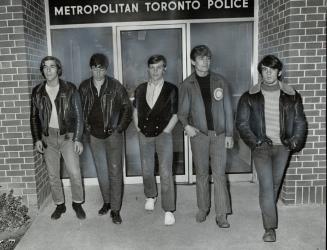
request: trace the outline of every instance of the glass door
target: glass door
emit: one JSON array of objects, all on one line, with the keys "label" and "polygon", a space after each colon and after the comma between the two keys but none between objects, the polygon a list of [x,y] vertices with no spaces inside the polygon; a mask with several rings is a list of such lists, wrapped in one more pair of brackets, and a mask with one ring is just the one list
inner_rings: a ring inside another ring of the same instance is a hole
[{"label": "glass door", "polygon": [[[224,76],[230,84],[230,90],[232,94],[233,115],[235,116],[238,101],[241,95],[252,86],[253,78],[252,80],[253,68],[252,64],[253,52],[253,22],[239,22],[195,23],[190,24],[190,49],[197,45],[205,44],[212,50],[211,70]],[[229,180],[252,180],[251,151],[241,139],[234,125],[234,147],[227,151],[227,164],[226,173],[229,174]],[[195,182],[195,169],[190,167],[191,182]],[[189,63],[189,70],[191,72],[191,67]]]},{"label": "glass door", "polygon": [[[165,75],[165,80],[177,85],[182,82],[186,75],[185,40],[185,25],[181,24],[176,24],[172,25],[153,25],[131,26],[125,26],[117,27],[117,42],[119,79],[126,88],[132,101],[134,97],[134,89],[141,83],[146,82],[148,78],[147,69],[147,61],[150,56],[156,54],[161,54],[165,56],[167,60],[167,69]],[[124,169],[125,183],[142,183],[142,177],[138,137],[135,125],[131,123],[125,134],[125,167]],[[185,147],[185,140],[182,126],[179,122],[173,131],[173,171],[177,182],[188,182],[188,166]],[[156,158],[155,170],[157,177],[159,183],[158,172],[158,163]]]}]

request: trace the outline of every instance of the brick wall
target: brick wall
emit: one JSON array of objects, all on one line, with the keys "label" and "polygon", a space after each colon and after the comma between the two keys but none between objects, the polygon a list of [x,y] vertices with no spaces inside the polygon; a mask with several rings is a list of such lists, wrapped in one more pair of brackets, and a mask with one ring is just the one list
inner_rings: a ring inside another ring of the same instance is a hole
[{"label": "brick wall", "polygon": [[273,0],[271,1],[259,1],[259,59],[266,54],[274,54],[284,61],[285,71],[285,76],[284,80],[298,90],[302,96],[306,116],[308,123],[308,132],[307,141],[304,149],[299,153],[293,155],[285,178],[281,193],[281,198],[284,203],[291,204],[326,203],[326,120],[326,10],[326,0]]},{"label": "brick wall", "polygon": [[30,96],[33,85],[40,80],[39,63],[42,57],[46,55],[47,51],[45,17],[44,0],[1,0],[0,5],[0,179],[1,191],[7,191],[14,188],[14,195],[23,195],[23,201],[31,208],[40,206],[49,193],[46,170],[41,158],[33,148],[29,125],[30,101]]}]

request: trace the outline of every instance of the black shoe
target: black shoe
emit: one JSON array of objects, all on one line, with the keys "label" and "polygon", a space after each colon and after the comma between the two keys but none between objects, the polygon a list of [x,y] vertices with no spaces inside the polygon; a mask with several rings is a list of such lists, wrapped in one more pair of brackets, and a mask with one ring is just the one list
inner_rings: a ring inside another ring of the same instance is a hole
[{"label": "black shoe", "polygon": [[57,205],[57,206],[54,212],[52,213],[51,218],[51,219],[56,220],[60,218],[62,214],[66,212],[66,207],[64,203],[63,204]]},{"label": "black shoe", "polygon": [[196,215],[196,222],[201,223],[205,221],[207,216],[208,216],[209,212],[210,211],[207,211],[199,210]]},{"label": "black shoe", "polygon": [[107,214],[110,209],[111,208],[110,203],[104,203],[102,207],[98,212],[99,215],[103,215]]},{"label": "black shoe", "polygon": [[72,205],[73,208],[76,213],[77,218],[80,219],[85,219],[86,217],[86,215],[81,205],[81,203],[77,203],[73,202]]},{"label": "black shoe", "polygon": [[217,224],[219,228],[229,228],[230,226],[230,225],[227,219],[227,215],[225,214],[221,215],[218,215],[216,218],[216,224]]},{"label": "black shoe", "polygon": [[111,219],[112,217],[112,222],[115,224],[120,224],[122,223],[122,219],[120,215],[119,211],[113,211],[113,209],[110,213]]},{"label": "black shoe", "polygon": [[276,240],[276,234],[274,229],[267,229],[264,234],[263,237],[263,241],[266,242],[275,242]]}]

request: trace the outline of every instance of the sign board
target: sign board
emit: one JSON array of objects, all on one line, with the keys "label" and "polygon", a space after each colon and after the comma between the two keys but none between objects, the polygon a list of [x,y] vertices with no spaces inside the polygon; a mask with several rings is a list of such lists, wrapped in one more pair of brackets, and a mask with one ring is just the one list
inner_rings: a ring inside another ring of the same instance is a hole
[{"label": "sign board", "polygon": [[61,0],[48,0],[49,6],[50,25],[82,24],[89,23],[102,23],[123,22],[146,21],[175,20],[202,19],[233,18],[241,18],[254,17],[254,0],[71,0],[67,1]]}]

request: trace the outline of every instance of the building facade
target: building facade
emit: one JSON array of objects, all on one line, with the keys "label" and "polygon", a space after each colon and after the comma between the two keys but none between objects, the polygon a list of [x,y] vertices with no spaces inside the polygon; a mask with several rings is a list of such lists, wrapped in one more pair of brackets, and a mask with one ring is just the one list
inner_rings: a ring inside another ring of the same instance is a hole
[{"label": "building facade", "polygon": [[[256,5],[255,23],[257,32],[254,44],[258,44],[257,62],[264,54],[274,54],[283,60],[285,67],[285,81],[299,91],[303,98],[305,112],[308,122],[308,134],[305,148],[300,152],[292,156],[282,188],[280,199],[287,205],[304,204],[319,204],[326,203],[326,59],[326,0],[277,0],[269,1],[257,0]],[[30,100],[31,90],[42,78],[39,69],[40,60],[49,53],[46,7],[43,0],[1,0],[0,5],[0,192],[14,189],[14,194],[23,196],[23,201],[32,209],[39,209],[50,194],[46,169],[42,158],[33,148],[29,124]]]}]

